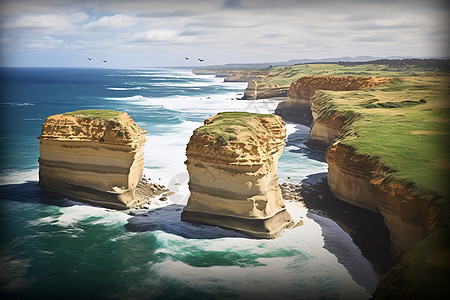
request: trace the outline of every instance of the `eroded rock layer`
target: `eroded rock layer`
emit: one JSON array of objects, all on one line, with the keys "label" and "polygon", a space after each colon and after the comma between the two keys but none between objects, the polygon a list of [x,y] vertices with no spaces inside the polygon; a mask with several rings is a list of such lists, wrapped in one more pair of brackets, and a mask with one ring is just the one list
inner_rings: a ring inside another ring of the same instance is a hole
[{"label": "eroded rock layer", "polygon": [[244,95],[242,99],[246,100],[265,99],[269,99],[286,97],[289,89],[289,86],[278,85],[274,84],[263,84],[255,80],[250,80],[246,89],[244,92]]},{"label": "eroded rock layer", "polygon": [[186,164],[190,176],[189,187],[191,194],[187,204],[182,214],[182,220],[186,221],[220,226],[234,229],[260,238],[275,238],[281,230],[292,225],[291,217],[285,208],[278,182],[277,168],[279,159],[285,144],[286,132],[283,122],[279,116],[242,113],[221,113],[205,121],[205,125],[195,130],[187,147],[187,159]]},{"label": "eroded rock layer", "polygon": [[389,78],[364,77],[344,76],[316,76],[304,76],[292,83],[287,94],[287,100],[279,104],[276,110],[276,114],[282,116],[284,120],[295,122],[310,126],[313,121],[313,116],[311,112],[311,98],[318,90],[343,91],[350,91],[370,88],[380,84],[388,83],[393,79]]},{"label": "eroded rock layer", "polygon": [[393,257],[398,257],[418,242],[425,238],[437,225],[438,216],[437,211],[434,207],[435,200],[430,197],[420,196],[407,185],[386,180],[386,170],[378,164],[376,160],[363,155],[359,155],[351,148],[336,142],[327,149],[326,158],[328,165],[328,183],[336,198],[356,206],[380,213],[383,217],[386,225],[390,231],[391,249]]},{"label": "eroded rock layer", "polygon": [[39,184],[42,189],[57,193],[74,199],[101,206],[119,209],[131,208],[135,203],[135,190],[143,171],[143,151],[146,131],[141,128],[125,112],[96,110],[81,111],[56,115],[48,117],[42,126],[42,133],[40,137]]}]

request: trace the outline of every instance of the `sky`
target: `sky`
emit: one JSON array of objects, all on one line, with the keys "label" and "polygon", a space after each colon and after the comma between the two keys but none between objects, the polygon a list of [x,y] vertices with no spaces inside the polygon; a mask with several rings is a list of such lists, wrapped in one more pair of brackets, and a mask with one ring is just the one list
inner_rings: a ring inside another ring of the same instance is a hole
[{"label": "sky", "polygon": [[1,0],[0,5],[0,66],[107,67],[114,68],[170,66],[195,66],[234,63],[276,62],[305,58],[315,59],[348,56],[367,56],[383,57],[396,56],[419,57],[448,57],[449,31],[449,5],[440,0],[304,0],[118,0]]}]

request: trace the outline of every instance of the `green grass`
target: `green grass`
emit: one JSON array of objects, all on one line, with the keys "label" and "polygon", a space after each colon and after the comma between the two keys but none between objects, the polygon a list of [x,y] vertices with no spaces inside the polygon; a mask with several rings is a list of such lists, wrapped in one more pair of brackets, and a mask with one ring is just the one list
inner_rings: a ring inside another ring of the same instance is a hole
[{"label": "green grass", "polygon": [[[388,179],[413,184],[420,192],[432,192],[444,196],[449,196],[449,189],[446,180],[450,174],[450,170],[444,166],[449,163],[450,111],[448,100],[448,76],[428,76],[418,77],[404,76],[388,84],[366,90],[343,92],[321,91],[318,96],[324,111],[319,112],[326,116],[336,111],[348,117],[356,116],[347,128],[347,133],[341,138],[340,142],[355,149],[357,153],[374,157],[382,164],[390,170]],[[418,80],[421,88],[417,89]]]},{"label": "green grass", "polygon": [[238,134],[244,131],[252,132],[257,129],[253,127],[250,123],[251,120],[266,117],[275,117],[271,114],[261,114],[242,112],[221,112],[216,119],[214,119],[212,123],[197,128],[194,132],[195,135],[209,135],[215,137],[217,142],[219,142],[223,145],[227,145],[229,141],[236,139]]},{"label": "green grass", "polygon": [[82,117],[95,119],[96,118],[107,120],[109,120],[118,121],[119,117],[124,112],[111,110],[91,109],[87,109],[89,110],[81,110],[70,112],[64,113],[63,115],[79,116]]},{"label": "green grass", "polygon": [[293,82],[303,76],[312,75],[349,76],[371,76],[380,77],[403,76],[418,76],[433,75],[437,73],[432,71],[408,69],[400,69],[392,68],[382,65],[372,65],[372,64],[353,66],[345,66],[337,64],[303,64],[305,65],[283,66],[266,69],[270,72],[267,77],[258,84],[263,85],[271,85],[288,86]]},{"label": "green grass", "polygon": [[[428,70],[416,68],[393,68],[383,65],[367,65],[346,66],[335,64],[305,64],[292,66],[283,66],[267,69],[270,73],[259,85],[289,85],[303,76],[312,75],[393,77],[393,82],[364,90],[354,91],[321,91],[316,97],[315,101],[320,107],[318,122],[325,117],[337,112],[350,121],[346,133],[341,140],[343,144],[353,147],[358,153],[375,157],[390,170],[389,179],[411,183],[421,191],[431,191],[448,197],[449,191],[446,180],[449,176],[450,113],[449,88],[449,72]],[[418,131],[438,132],[436,134],[411,134]]]},{"label": "green grass", "polygon": [[[427,101],[423,99],[422,99],[418,101],[407,100],[399,102],[385,102],[381,103],[371,104],[364,105],[365,108],[399,108],[413,106],[421,104],[427,103]],[[370,103],[374,103],[369,100],[368,102]]]}]

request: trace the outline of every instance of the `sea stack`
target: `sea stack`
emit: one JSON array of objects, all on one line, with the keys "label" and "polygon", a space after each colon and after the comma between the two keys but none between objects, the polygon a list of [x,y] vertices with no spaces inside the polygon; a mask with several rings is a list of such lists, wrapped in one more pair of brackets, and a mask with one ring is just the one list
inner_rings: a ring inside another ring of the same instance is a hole
[{"label": "sea stack", "polygon": [[135,206],[135,188],[142,175],[144,163],[143,154],[146,131],[139,127],[126,112],[103,110],[83,110],[55,115],[48,117],[42,126],[42,133],[40,137],[39,180],[39,186],[44,190],[54,192],[72,199],[99,206],[117,209],[126,209]]},{"label": "sea stack", "polygon": [[285,124],[280,117],[269,114],[255,114],[240,112],[225,112],[205,120],[204,125],[195,130],[187,146],[187,159],[186,164],[190,176],[189,187],[191,194],[187,204],[183,211],[182,216],[183,221],[213,225],[229,228],[260,238],[276,238],[281,230],[292,225],[292,218],[286,210],[279,185],[277,172],[278,162],[285,144],[286,133]]}]

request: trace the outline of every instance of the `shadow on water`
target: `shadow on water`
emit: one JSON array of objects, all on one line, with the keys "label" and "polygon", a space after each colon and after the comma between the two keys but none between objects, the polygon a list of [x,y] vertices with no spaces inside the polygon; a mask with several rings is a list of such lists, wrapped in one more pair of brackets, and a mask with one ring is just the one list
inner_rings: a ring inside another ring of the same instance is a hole
[{"label": "shadow on water", "polygon": [[254,238],[236,231],[215,226],[205,225],[192,223],[181,221],[181,214],[184,207],[183,205],[173,204],[144,212],[146,213],[139,214],[128,219],[128,223],[123,226],[130,232],[142,232],[159,230],[185,238],[194,239],[203,239],[234,238]]},{"label": "shadow on water", "polygon": [[[309,176],[301,182],[302,188],[300,192],[304,203],[309,212],[313,212],[332,220],[338,224],[343,230],[349,234],[353,241],[359,248],[364,256],[369,260],[377,274],[383,274],[389,270],[395,263],[390,256],[390,234],[381,215],[352,205],[336,198],[328,186],[326,178],[326,173],[317,173]],[[326,234],[324,236],[326,248],[334,243],[332,235]],[[326,223],[322,220],[316,220],[319,224]],[[334,247],[330,247],[330,252],[335,251]]]},{"label": "shadow on water", "polygon": [[301,186],[311,185],[325,181],[327,177],[327,172],[321,172],[323,173],[318,173],[309,175],[304,179],[301,182]]},{"label": "shadow on water", "polygon": [[326,163],[325,156],[325,151],[310,148],[304,144],[308,141],[310,133],[310,128],[306,126],[299,124],[294,124],[296,131],[288,135],[287,139],[286,146],[292,146],[296,148],[288,150],[289,152],[301,154],[305,155],[307,158],[318,161]]},{"label": "shadow on water", "polygon": [[307,217],[314,220],[315,222],[319,224],[322,230],[322,235],[324,239],[324,248],[335,255],[338,260],[349,272],[352,277],[357,283],[366,288],[368,293],[372,294],[375,290],[378,279],[371,265],[367,259],[361,255],[361,251],[354,243],[351,237],[345,234],[341,228],[336,225],[334,221],[316,214],[308,213]]},{"label": "shadow on water", "polygon": [[67,207],[75,205],[74,202],[60,196],[55,195],[55,194],[43,191],[40,188],[37,181],[28,181],[23,183],[17,184],[9,184],[0,186],[0,193],[1,197],[0,203],[4,201],[12,201],[28,203],[38,203],[46,205],[52,205],[62,207]]}]

